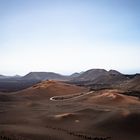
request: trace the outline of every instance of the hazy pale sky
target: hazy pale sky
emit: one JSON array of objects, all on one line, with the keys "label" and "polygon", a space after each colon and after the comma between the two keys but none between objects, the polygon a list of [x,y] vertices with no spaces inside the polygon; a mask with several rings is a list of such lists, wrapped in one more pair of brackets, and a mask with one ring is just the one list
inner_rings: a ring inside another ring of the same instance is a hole
[{"label": "hazy pale sky", "polygon": [[136,73],[140,72],[140,0],[0,0],[0,74],[12,75],[17,74],[23,75],[31,71],[52,71],[64,74],[69,74],[77,71],[81,71],[93,68],[115,69],[123,73]]}]

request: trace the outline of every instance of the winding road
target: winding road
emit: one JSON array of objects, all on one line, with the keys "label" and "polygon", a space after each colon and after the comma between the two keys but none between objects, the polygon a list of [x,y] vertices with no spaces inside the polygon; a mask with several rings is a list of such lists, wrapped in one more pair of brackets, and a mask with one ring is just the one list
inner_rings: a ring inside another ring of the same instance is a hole
[{"label": "winding road", "polygon": [[78,93],[69,95],[55,96],[51,97],[50,100],[53,101],[61,101],[74,99],[79,98],[86,95],[93,93],[95,91],[89,91],[91,92]]}]

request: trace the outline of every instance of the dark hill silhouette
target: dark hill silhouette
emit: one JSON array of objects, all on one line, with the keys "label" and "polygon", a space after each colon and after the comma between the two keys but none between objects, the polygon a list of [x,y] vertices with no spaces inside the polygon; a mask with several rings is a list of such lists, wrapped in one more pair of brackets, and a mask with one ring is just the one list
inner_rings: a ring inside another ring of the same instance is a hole
[{"label": "dark hill silhouette", "polygon": [[72,80],[75,81],[93,81],[100,78],[104,77],[108,78],[112,76],[113,78],[113,76],[120,77],[126,77],[124,75],[117,71],[113,70],[107,71],[103,69],[93,69],[86,71],[81,74],[77,77]]},{"label": "dark hill silhouette", "polygon": [[107,75],[108,72],[106,70],[102,69],[90,69],[92,70],[88,70],[84,72],[77,77],[72,80],[77,81],[92,81],[99,77],[99,76],[106,75]]},{"label": "dark hill silhouette", "polygon": [[68,76],[64,76],[56,73],[50,72],[31,72],[29,73],[23,77],[21,78],[24,79],[32,79],[36,80],[34,79],[39,80],[50,80],[48,79],[53,80],[67,80],[68,78]]},{"label": "dark hill silhouette", "polygon": [[77,85],[81,85],[88,86],[95,89],[106,88],[110,88],[115,85],[118,84],[119,84],[125,80],[129,79],[124,75],[117,71],[113,70],[107,71],[103,69],[92,69],[82,73],[81,75],[77,77],[72,79],[71,82],[77,84]]},{"label": "dark hill silhouette", "polygon": [[[91,88],[91,90],[109,89],[115,89],[115,88],[119,89],[123,89],[123,90],[135,92],[134,95],[140,94],[139,91],[140,93],[140,74],[126,75],[119,72],[115,70],[105,71],[107,70],[101,69],[93,69],[86,71],[81,74],[80,75],[80,76],[74,78],[68,83],[71,83],[82,86],[86,86]],[[132,95],[134,93],[129,93],[131,92],[127,93]]]},{"label": "dark hill silhouette", "polygon": [[0,79],[10,78],[10,76],[0,75]]}]

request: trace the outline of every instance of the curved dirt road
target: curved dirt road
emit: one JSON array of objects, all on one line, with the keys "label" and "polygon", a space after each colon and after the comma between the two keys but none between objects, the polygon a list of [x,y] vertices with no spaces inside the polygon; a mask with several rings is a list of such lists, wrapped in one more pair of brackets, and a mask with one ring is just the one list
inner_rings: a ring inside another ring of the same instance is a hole
[{"label": "curved dirt road", "polygon": [[93,93],[93,91],[89,91],[91,92],[79,93],[78,93],[70,95],[56,96],[51,97],[50,100],[53,101],[61,101],[74,99],[79,98],[86,95]]}]

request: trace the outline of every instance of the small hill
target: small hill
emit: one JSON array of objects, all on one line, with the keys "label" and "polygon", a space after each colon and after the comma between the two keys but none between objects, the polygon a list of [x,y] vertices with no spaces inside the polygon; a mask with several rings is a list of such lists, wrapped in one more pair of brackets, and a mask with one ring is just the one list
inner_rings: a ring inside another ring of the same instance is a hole
[{"label": "small hill", "polygon": [[87,91],[87,88],[81,87],[75,85],[67,84],[63,82],[50,80],[46,80],[48,81],[44,81],[29,88],[15,93],[16,96],[25,97],[31,99],[48,99],[53,96],[65,95],[77,93]]},{"label": "small hill", "polygon": [[140,101],[139,98],[125,95],[121,94],[122,91],[114,90],[102,90],[104,91],[100,91],[99,94],[91,96],[91,97],[87,99],[87,102],[95,104],[114,106],[121,106],[136,105],[140,105]]},{"label": "small hill", "polygon": [[78,72],[72,74],[71,73],[70,78],[74,78],[80,76],[80,73],[76,73]]}]

